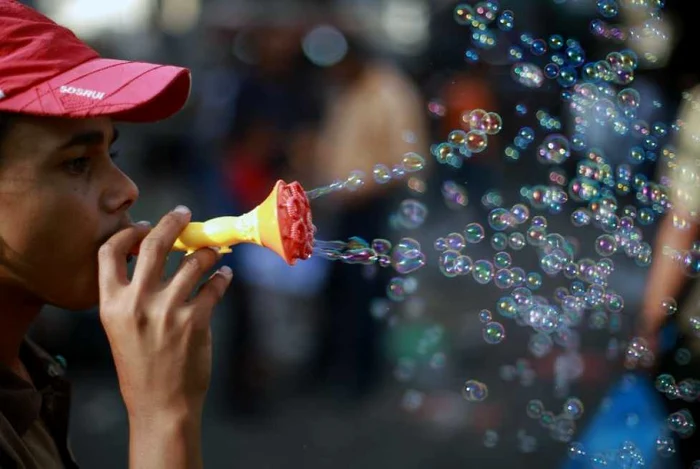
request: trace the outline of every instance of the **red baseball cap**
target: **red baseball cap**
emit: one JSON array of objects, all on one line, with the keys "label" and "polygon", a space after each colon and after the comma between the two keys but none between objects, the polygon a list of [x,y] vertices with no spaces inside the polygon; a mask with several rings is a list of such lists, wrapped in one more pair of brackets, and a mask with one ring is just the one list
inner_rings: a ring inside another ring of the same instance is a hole
[{"label": "red baseball cap", "polygon": [[167,118],[180,110],[189,97],[191,83],[190,70],[179,67],[101,58],[98,53],[76,37],[73,32],[15,0],[0,0],[0,111],[34,115],[79,118],[110,116],[119,121],[134,122],[152,122]]}]

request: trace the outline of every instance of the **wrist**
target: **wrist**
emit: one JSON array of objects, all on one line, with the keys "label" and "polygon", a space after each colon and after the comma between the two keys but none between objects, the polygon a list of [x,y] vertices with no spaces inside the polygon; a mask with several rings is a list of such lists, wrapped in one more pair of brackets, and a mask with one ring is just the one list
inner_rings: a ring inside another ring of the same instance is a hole
[{"label": "wrist", "polygon": [[182,428],[193,427],[201,423],[202,411],[201,406],[190,405],[164,409],[151,409],[143,411],[132,411],[128,412],[128,419],[130,427],[138,431],[152,431],[152,429],[167,428]]},{"label": "wrist", "polygon": [[129,417],[130,463],[130,469],[197,469],[202,467],[201,440],[201,411],[172,411]]}]

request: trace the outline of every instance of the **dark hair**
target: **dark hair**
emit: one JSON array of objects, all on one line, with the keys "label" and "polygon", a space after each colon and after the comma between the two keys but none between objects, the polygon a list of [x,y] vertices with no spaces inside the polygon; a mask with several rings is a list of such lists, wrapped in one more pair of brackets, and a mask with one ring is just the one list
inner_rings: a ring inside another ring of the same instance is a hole
[{"label": "dark hair", "polygon": [[[2,148],[4,139],[5,139],[13,123],[16,116],[12,113],[0,112],[0,151]],[[0,153],[0,159],[2,156]]]}]

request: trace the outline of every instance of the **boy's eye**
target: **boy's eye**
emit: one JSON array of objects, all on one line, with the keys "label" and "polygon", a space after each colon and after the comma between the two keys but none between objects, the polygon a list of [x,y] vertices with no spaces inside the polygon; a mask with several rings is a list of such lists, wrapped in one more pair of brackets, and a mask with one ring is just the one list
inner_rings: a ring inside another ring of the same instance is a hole
[{"label": "boy's eye", "polygon": [[[70,173],[78,175],[85,173],[89,169],[91,162],[91,157],[85,156],[70,160],[65,163],[66,168]],[[119,151],[112,151],[108,154],[112,160],[116,159],[119,155]]]},{"label": "boy's eye", "polygon": [[74,174],[82,174],[88,169],[90,161],[90,157],[80,157],[66,162],[66,167],[68,171]]}]

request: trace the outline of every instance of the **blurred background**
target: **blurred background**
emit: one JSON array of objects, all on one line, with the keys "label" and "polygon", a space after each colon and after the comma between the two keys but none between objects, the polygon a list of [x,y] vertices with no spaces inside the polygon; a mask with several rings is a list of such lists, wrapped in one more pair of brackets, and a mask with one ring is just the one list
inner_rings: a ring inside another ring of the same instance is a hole
[{"label": "blurred background", "polygon": [[[588,25],[596,15],[596,1],[500,0],[501,8],[514,11],[516,27],[474,63],[464,59],[472,34],[453,20],[455,2],[443,0],[127,0],[103,2],[92,0],[37,0],[25,2],[67,26],[106,56],[176,64],[193,69],[193,93],[185,110],[175,117],[154,125],[122,126],[120,165],[141,187],[141,199],[133,211],[133,218],[156,220],[178,203],[190,206],[196,220],[248,211],[265,198],[277,179],[298,180],[307,190],[346,178],[353,169],[371,174],[374,164],[395,165],[407,151],[418,152],[429,162],[423,171],[394,183],[380,185],[370,181],[358,191],[333,194],[312,202],[319,240],[346,240],[352,236],[397,240],[406,235],[421,241],[429,265],[411,275],[415,292],[404,301],[386,300],[392,269],[342,264],[315,257],[292,268],[262,248],[240,246],[222,260],[234,269],[235,281],[214,320],[215,365],[204,425],[206,468],[381,468],[524,467],[555,468],[563,465],[568,448],[524,412],[528,401],[538,398],[556,414],[567,396],[579,396],[587,409],[577,428],[584,428],[609,388],[622,375],[621,356],[632,329],[647,270],[621,257],[610,285],[625,298],[624,314],[582,326],[573,346],[535,355],[527,348],[533,332],[505,321],[507,339],[494,346],[483,341],[479,310],[493,310],[503,293],[492,285],[480,286],[469,277],[446,278],[437,267],[432,241],[476,221],[487,227],[484,194],[517,204],[521,186],[546,183],[549,173],[531,158],[506,163],[502,151],[522,125],[536,126],[535,110],[544,110],[570,126],[556,86],[525,89],[511,78],[508,50],[522,32],[545,38],[554,33],[576,38],[591,58],[623,46],[592,36]],[[95,311],[78,314],[48,308],[31,334],[43,347],[66,358],[74,389],[71,444],[82,467],[119,468],[127,467],[127,423],[107,342]],[[683,90],[696,83],[696,65],[688,59],[690,15],[681,9],[691,2],[668,2],[666,7],[673,40],[636,73],[635,85],[646,99],[660,101],[645,119],[672,121]],[[487,150],[457,169],[431,163],[430,149],[457,127],[463,111],[480,108],[501,114],[504,130],[489,141]],[[427,221],[411,231],[391,221],[400,201],[418,198],[429,210]],[[573,229],[566,212],[548,218],[551,229],[591,247],[596,230]],[[460,391],[468,378],[488,384],[489,397],[482,402],[466,402]],[[468,199],[457,205],[445,203],[441,188],[446,179],[465,187]],[[515,262],[527,272],[538,264],[537,253],[523,250]],[[494,255],[488,240],[468,247],[472,259]],[[531,109],[524,117],[515,112],[518,104]]]}]

